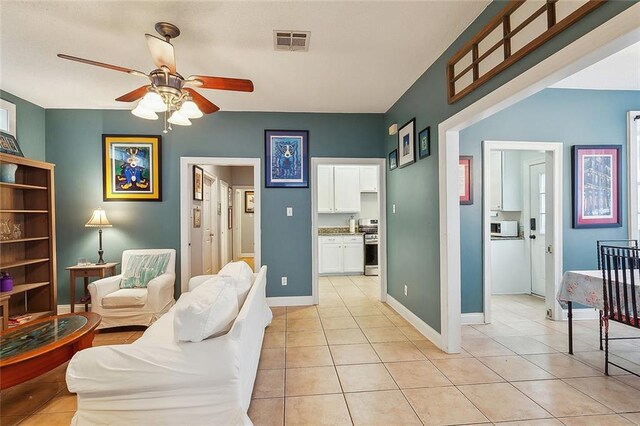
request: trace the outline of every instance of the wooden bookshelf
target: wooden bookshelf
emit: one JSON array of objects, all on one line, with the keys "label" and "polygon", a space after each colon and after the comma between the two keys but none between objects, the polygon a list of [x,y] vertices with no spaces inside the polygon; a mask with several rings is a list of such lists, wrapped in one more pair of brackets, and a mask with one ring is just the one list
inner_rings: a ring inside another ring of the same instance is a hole
[{"label": "wooden bookshelf", "polygon": [[0,182],[0,271],[7,272],[14,278],[14,289],[1,295],[9,295],[9,316],[31,314],[33,320],[49,315],[55,315],[57,310],[56,248],[55,231],[54,168],[53,164],[0,153],[0,164],[11,163],[18,165],[15,183]]}]

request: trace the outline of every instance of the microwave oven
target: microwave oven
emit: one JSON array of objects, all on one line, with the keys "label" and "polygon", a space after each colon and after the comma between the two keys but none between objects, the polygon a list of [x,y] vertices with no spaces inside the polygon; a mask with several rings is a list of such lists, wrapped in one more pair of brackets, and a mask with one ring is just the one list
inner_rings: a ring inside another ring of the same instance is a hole
[{"label": "microwave oven", "polygon": [[491,236],[504,237],[518,237],[518,221],[493,221],[490,225]]}]

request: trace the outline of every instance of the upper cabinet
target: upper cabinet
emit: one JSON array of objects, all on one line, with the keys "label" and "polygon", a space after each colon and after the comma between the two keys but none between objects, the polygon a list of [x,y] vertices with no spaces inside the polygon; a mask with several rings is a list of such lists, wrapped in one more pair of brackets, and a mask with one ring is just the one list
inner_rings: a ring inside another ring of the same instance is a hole
[{"label": "upper cabinet", "polygon": [[378,166],[360,166],[360,192],[378,192]]},{"label": "upper cabinet", "polygon": [[320,165],[318,168],[318,213],[356,213],[360,211],[360,173],[359,166],[334,166]]},{"label": "upper cabinet", "polygon": [[490,209],[496,211],[522,211],[522,194],[523,190],[522,181],[522,173],[521,156],[519,152],[515,151],[491,151],[490,192]]}]

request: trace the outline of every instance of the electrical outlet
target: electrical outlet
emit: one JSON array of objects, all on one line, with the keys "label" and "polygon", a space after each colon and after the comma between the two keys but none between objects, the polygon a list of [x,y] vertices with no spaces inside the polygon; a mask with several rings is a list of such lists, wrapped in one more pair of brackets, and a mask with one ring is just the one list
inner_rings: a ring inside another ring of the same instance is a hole
[{"label": "electrical outlet", "polygon": [[281,277],[281,284],[282,286],[286,286],[288,284],[288,280],[287,277]]},{"label": "electrical outlet", "polygon": [[396,212],[396,206],[394,203],[392,206],[392,213],[395,214]]},{"label": "electrical outlet", "polygon": [[404,295],[407,296],[408,296],[408,286],[406,285],[404,285]]}]

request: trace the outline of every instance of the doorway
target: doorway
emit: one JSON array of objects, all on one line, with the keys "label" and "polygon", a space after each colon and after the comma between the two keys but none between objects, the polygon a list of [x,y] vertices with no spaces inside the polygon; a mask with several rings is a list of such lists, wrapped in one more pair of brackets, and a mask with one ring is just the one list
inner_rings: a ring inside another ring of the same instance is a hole
[{"label": "doorway", "polygon": [[[551,254],[562,245],[562,212],[562,143],[507,141],[483,141],[483,191],[484,196],[483,213],[484,323],[491,323],[493,301],[500,295],[539,295],[545,298],[543,315],[551,316],[555,299],[555,277],[562,274],[562,265]],[[512,277],[522,277],[516,281]],[[496,175],[499,179],[496,185]]]},{"label": "doorway", "polygon": [[233,228],[233,260],[242,260],[251,265],[253,261],[255,249],[255,244],[253,236],[254,224],[255,220],[254,213],[254,187],[247,185],[233,185],[232,190],[234,199],[233,204],[237,207],[234,211]]},{"label": "doorway", "polygon": [[[188,281],[193,276],[205,274],[205,269],[214,274],[233,257],[233,229],[234,215],[241,205],[234,202],[229,190],[235,183],[253,188],[253,226],[251,238],[253,242],[253,255],[250,266],[256,271],[261,267],[261,216],[260,199],[261,167],[259,158],[185,157],[181,157],[180,162],[180,281],[182,292],[188,291]],[[203,169],[203,192],[202,201],[193,198],[193,177],[195,165]]]},{"label": "doorway", "polygon": [[[350,288],[355,293],[354,297],[386,302],[387,288],[386,227],[386,185],[385,174],[386,160],[375,158],[311,158],[312,202],[312,299],[314,304],[320,303],[320,280],[331,286],[331,279]],[[342,231],[340,235],[332,236],[324,234],[330,230]],[[352,218],[355,232],[349,231]],[[372,256],[372,247],[376,248],[377,256]],[[377,271],[374,266],[366,263],[377,263]],[[364,184],[360,185],[361,177]],[[323,235],[318,235],[323,229]]]}]

